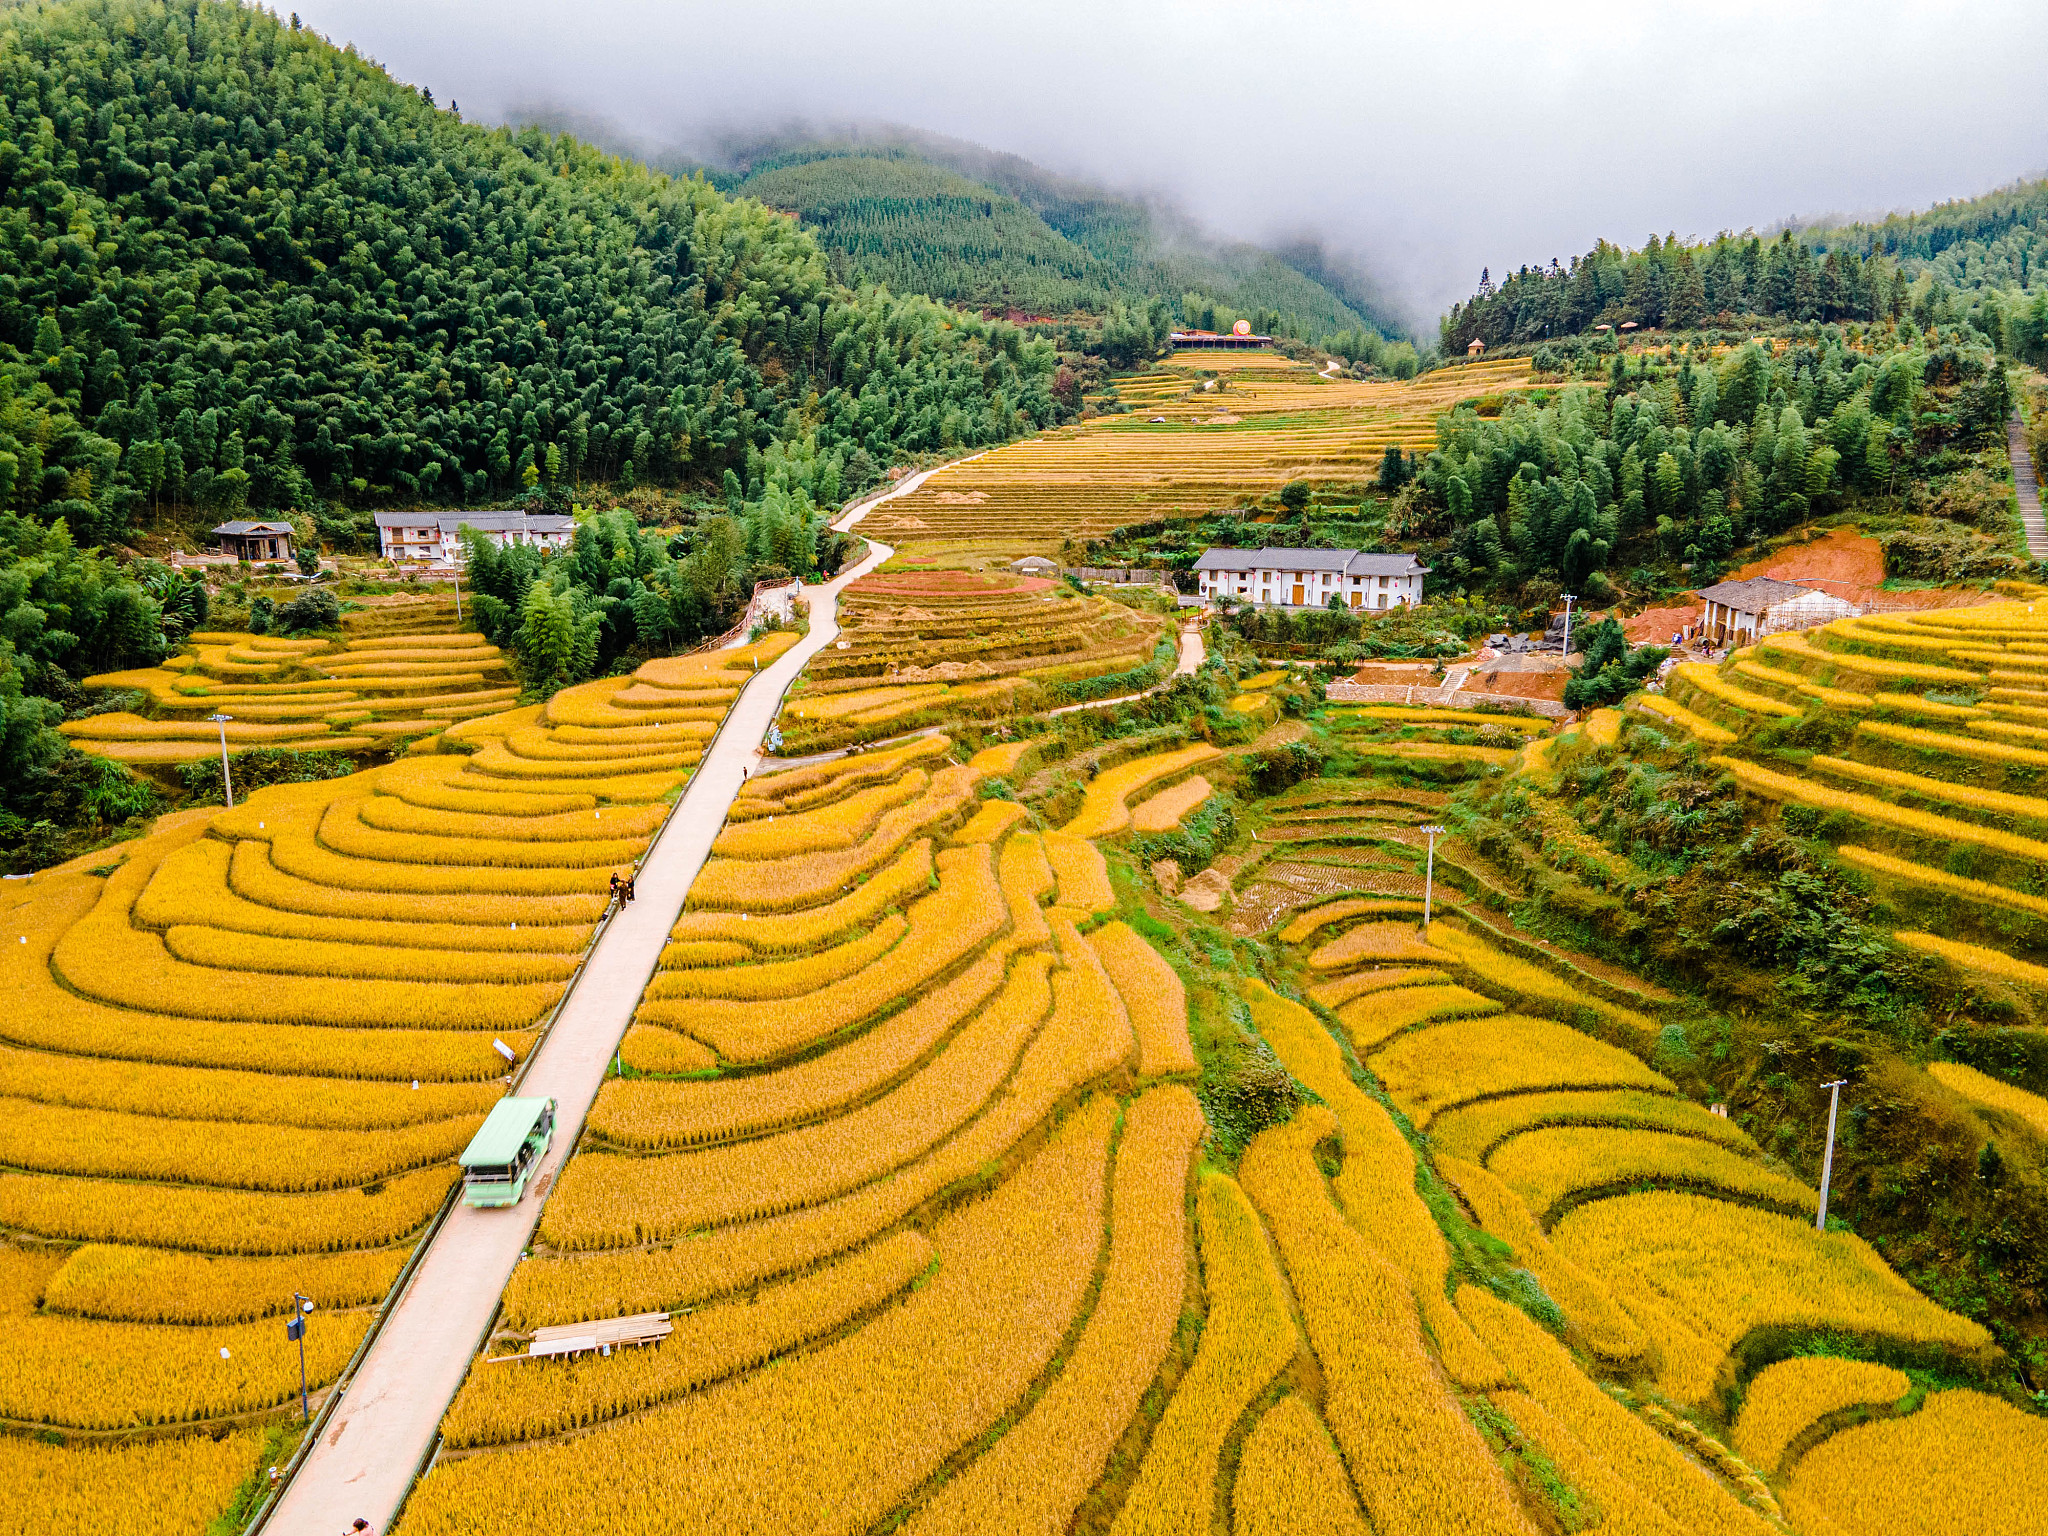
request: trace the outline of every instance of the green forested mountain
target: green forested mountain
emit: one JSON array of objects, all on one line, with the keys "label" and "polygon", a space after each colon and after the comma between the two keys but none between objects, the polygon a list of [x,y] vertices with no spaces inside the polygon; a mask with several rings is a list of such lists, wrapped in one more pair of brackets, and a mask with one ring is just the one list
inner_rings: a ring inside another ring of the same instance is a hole
[{"label": "green forested mountain", "polygon": [[1016,156],[905,128],[839,129],[819,138],[787,137],[727,143],[718,156],[742,174],[738,189],[798,214],[828,250],[842,252],[856,275],[968,304],[1010,305],[1040,313],[1104,312],[1113,304],[1169,303],[1183,324],[1199,324],[1204,305],[1307,340],[1347,330],[1372,330],[1397,338],[1404,329],[1354,272],[1338,278],[1330,261],[1312,244],[1282,253],[1213,238],[1173,211],[1045,170]]},{"label": "green forested mountain", "polygon": [[1944,202],[1924,212],[1892,215],[1881,221],[1862,221],[1831,225],[1824,221],[1802,230],[1803,237],[1818,249],[1892,257],[1911,278],[1927,272],[1949,287],[1965,291],[1985,289],[2013,290],[2048,286],[2048,179],[2019,183],[1976,198]]},{"label": "green forested mountain", "polygon": [[812,160],[755,173],[742,183],[742,191],[774,207],[797,211],[806,227],[825,247],[844,254],[851,270],[896,288],[1056,314],[1105,309],[1119,293],[1119,275],[1101,258],[1067,239],[1014,199],[939,166],[905,157],[855,154]]},{"label": "green forested mountain", "polygon": [[2033,302],[2048,286],[2048,179],[1875,222],[1813,225],[1767,239],[1750,232],[1693,244],[1653,237],[1634,251],[1603,241],[1570,263],[1520,267],[1497,284],[1483,271],[1477,293],[1442,318],[1440,341],[1447,355],[1461,351],[1475,338],[1492,347],[1526,345],[1607,324],[1682,329],[1720,324],[1873,321],[1911,316],[1922,325],[1969,320],[2001,347],[2013,316],[2028,316],[2010,349],[2037,361],[2048,338],[2048,302]]},{"label": "green forested mountain", "polygon": [[1909,301],[1909,282],[1892,261],[1848,251],[1819,251],[1787,231],[1769,242],[1754,234],[1726,235],[1696,245],[1653,237],[1638,251],[1601,241],[1566,267],[1553,258],[1549,266],[1521,267],[1496,285],[1485,271],[1473,299],[1454,306],[1441,322],[1440,343],[1446,355],[1461,354],[1474,338],[1492,348],[1528,344],[1605,325],[1617,329],[1625,324],[1682,329],[1718,323],[1738,325],[1746,318],[1783,321],[1873,320],[1901,314]]},{"label": "green forested mountain", "polygon": [[899,453],[1000,440],[1054,419],[1051,348],[919,299],[856,295],[833,281],[815,244],[787,220],[696,181],[676,181],[558,136],[474,129],[362,59],[264,13],[210,0],[80,0],[0,18],[0,390],[0,506],[58,519],[93,542],[118,538],[144,498],[171,498],[218,511],[397,500],[471,501],[542,480],[733,481],[749,500],[762,495],[771,447],[807,496],[836,496]]},{"label": "green forested mountain", "polygon": [[32,868],[61,856],[67,827],[111,823],[155,801],[120,765],[68,751],[53,725],[92,706],[76,685],[84,675],[155,660],[206,618],[207,589],[150,560],[121,563],[92,550],[126,541],[146,506],[210,518],[273,509],[343,538],[379,503],[464,504],[524,491],[561,505],[587,481],[660,483],[721,493],[728,510],[671,545],[613,519],[580,531],[573,559],[502,569],[499,627],[525,660],[529,637],[570,636],[528,670],[547,687],[624,651],[660,649],[724,627],[764,568],[810,573],[836,553],[821,513],[906,455],[1002,440],[1057,420],[1051,344],[920,297],[848,290],[793,221],[695,179],[676,180],[558,135],[473,128],[366,61],[264,11],[214,0],[74,0],[0,9],[0,857]]}]

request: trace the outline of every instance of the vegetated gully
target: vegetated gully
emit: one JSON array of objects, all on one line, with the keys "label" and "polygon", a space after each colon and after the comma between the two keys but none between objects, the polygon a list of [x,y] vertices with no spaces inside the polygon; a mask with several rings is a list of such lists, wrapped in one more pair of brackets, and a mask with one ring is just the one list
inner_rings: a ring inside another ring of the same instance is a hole
[{"label": "vegetated gully", "polygon": [[684,902],[787,690],[811,657],[838,637],[837,602],[843,588],[887,560],[895,551],[870,539],[868,556],[825,585],[811,589],[810,633],[745,686],[638,872],[636,901],[618,913],[593,948],[520,1086],[521,1095],[556,1099],[556,1140],[532,1179],[533,1195],[510,1209],[455,1208],[440,1227],[337,1406],[263,1526],[266,1536],[330,1536],[358,1517],[387,1530],[496,1311],[501,1295],[537,1225],[541,1208],[575,1142]]}]

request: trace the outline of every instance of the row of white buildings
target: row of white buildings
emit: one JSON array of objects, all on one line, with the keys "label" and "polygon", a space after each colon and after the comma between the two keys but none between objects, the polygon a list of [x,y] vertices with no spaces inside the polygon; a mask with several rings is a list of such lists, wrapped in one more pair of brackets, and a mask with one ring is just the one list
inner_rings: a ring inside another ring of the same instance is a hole
[{"label": "row of white buildings", "polygon": [[378,511],[374,516],[381,555],[388,560],[452,567],[463,559],[460,531],[467,527],[484,535],[499,546],[526,544],[553,551],[567,547],[573,540],[575,528],[573,517],[513,510],[450,513]]},{"label": "row of white buildings", "polygon": [[[1211,547],[1196,564],[1199,594],[1206,603],[1228,598],[1247,605],[1301,609],[1326,609],[1334,598],[1343,608],[1380,611],[1422,603],[1428,570],[1410,554],[1298,548],[1236,549]],[[1809,628],[1862,613],[1861,607],[1812,586],[1767,577],[1718,583],[1699,592],[1703,606],[1695,632],[1716,646],[1749,643],[1768,634]]]},{"label": "row of white buildings", "polygon": [[1327,608],[1334,597],[1342,607],[1354,609],[1388,609],[1419,604],[1423,599],[1423,578],[1429,571],[1408,554],[1390,554],[1338,549],[1267,548],[1254,550],[1211,548],[1195,564],[1199,594],[1210,603],[1228,597],[1245,604],[1297,608]]}]

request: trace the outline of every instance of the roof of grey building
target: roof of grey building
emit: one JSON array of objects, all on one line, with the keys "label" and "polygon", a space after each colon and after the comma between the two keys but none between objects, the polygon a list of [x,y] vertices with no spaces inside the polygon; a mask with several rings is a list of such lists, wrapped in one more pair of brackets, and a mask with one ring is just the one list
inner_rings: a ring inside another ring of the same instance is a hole
[{"label": "roof of grey building", "polygon": [[572,516],[552,514],[533,514],[522,511],[501,509],[460,512],[376,512],[375,521],[379,527],[429,527],[443,533],[453,533],[464,525],[481,531],[523,530],[536,533],[573,532],[575,524]]},{"label": "roof of grey building", "polygon": [[1399,575],[1426,574],[1430,568],[1420,565],[1412,555],[1405,553],[1382,553],[1360,552],[1355,554],[1345,568],[1348,575]]},{"label": "roof of grey building", "polygon": [[1263,570],[1298,572],[1331,572],[1351,575],[1402,576],[1427,573],[1428,568],[1420,565],[1411,554],[1314,549],[1274,548],[1251,550],[1213,548],[1205,551],[1194,567],[1197,572],[1245,572]]},{"label": "roof of grey building", "polygon": [[1738,612],[1760,614],[1785,601],[1805,595],[1813,589],[1789,582],[1768,578],[1754,578],[1749,580],[1722,582],[1701,590],[1698,595],[1705,601],[1715,603]]},{"label": "roof of grey building", "polygon": [[1195,565],[1196,571],[1227,572],[1270,570],[1313,572],[1341,572],[1357,552],[1352,550],[1277,548],[1258,549],[1213,548],[1205,551]]},{"label": "roof of grey building", "polygon": [[295,531],[289,522],[236,520],[220,525],[212,530],[213,535],[260,535],[291,534]]}]

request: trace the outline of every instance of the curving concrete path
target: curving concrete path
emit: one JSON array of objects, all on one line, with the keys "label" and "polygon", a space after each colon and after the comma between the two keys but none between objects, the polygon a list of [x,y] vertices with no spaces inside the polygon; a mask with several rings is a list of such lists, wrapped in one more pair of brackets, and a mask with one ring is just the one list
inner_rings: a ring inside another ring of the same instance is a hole
[{"label": "curving concrete path", "polygon": [[982,451],[910,474],[893,486],[876,493],[848,508],[829,525],[837,532],[849,532],[870,512],[883,503],[912,493],[934,474],[977,459],[990,450]]},{"label": "curving concrete path", "polygon": [[638,899],[615,916],[589,955],[560,1013],[519,1086],[521,1096],[557,1099],[557,1137],[522,1204],[502,1211],[458,1207],[443,1224],[306,1459],[262,1526],[266,1536],[336,1536],[360,1516],[377,1532],[387,1531],[494,1316],[504,1287],[536,1227],[544,1199],[574,1144],[684,901],[787,689],[810,657],[837,637],[836,606],[840,590],[887,559],[893,550],[870,540],[870,555],[826,585],[811,588],[810,634],[747,685],[638,871]]}]

